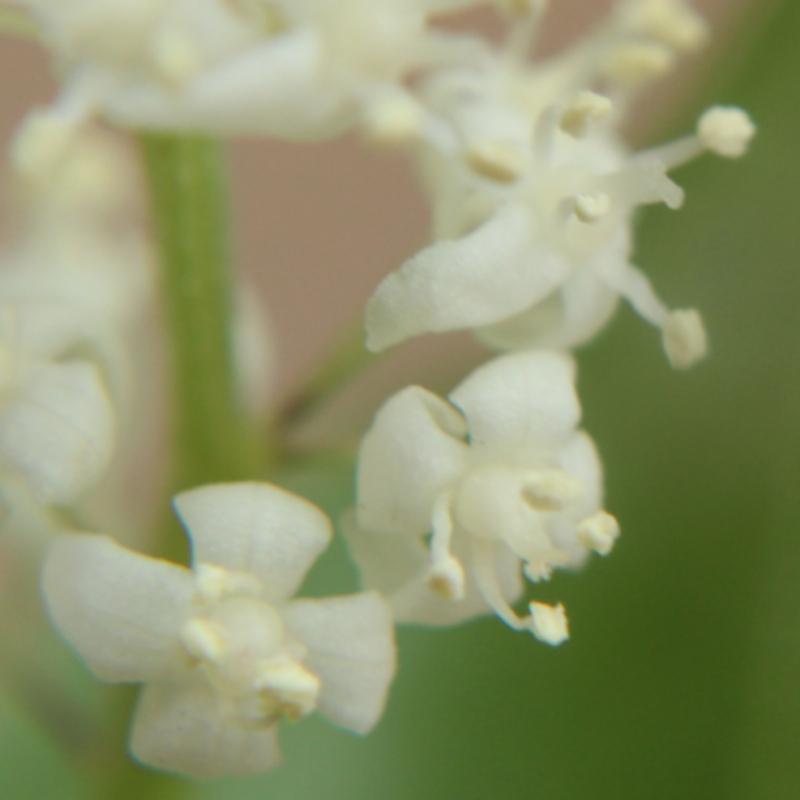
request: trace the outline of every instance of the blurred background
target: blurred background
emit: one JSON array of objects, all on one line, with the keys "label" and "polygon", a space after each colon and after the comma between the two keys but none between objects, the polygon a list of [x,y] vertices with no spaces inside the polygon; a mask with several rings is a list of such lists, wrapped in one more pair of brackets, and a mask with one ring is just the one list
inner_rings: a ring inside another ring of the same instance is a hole
[{"label": "blurred background", "polygon": [[[647,143],[689,131],[702,107],[716,101],[745,106],[760,126],[751,154],[736,163],[706,157],[675,173],[688,198],[680,213],[653,206],[640,216],[636,257],[670,307],[699,307],[709,330],[712,357],[687,374],[670,371],[655,333],[624,306],[608,332],[578,356],[585,427],[596,440],[606,468],[607,507],[620,518],[623,535],[610,559],[594,559],[581,574],[558,574],[548,587],[537,587],[536,598],[566,603],[573,640],[554,651],[489,619],[442,631],[407,628],[399,631],[400,669],[385,717],[374,734],[362,741],[317,719],[282,730],[286,765],[271,775],[207,785],[202,800],[488,800],[498,798],[544,800],[796,800],[800,795],[800,230],[797,198],[800,175],[800,5],[790,0],[696,2],[712,19],[716,45],[701,59],[689,60],[675,78],[648,91],[630,128],[633,141]],[[238,250],[270,309],[278,352],[276,397],[289,398],[383,277],[426,242],[428,216],[411,171],[400,155],[365,149],[354,137],[321,146],[236,141],[231,147]],[[359,432],[386,394],[412,381],[445,391],[487,355],[464,336],[428,337],[398,350],[318,414],[297,437],[340,442]],[[18,677],[8,671],[0,699],[0,797],[76,800],[86,795],[66,759],[20,702]],[[46,58],[32,45],[0,37],[0,138],[4,147],[25,111],[52,98],[55,88]],[[352,462],[332,454],[311,468],[285,471],[280,480],[337,515],[352,502]],[[591,0],[554,0],[543,43],[550,53],[597,20],[610,4]],[[35,640],[34,646],[63,665],[61,680],[91,705],[99,696],[77,662],[52,636]],[[311,577],[309,592],[349,591],[355,579],[342,549],[335,549]],[[64,737],[80,743],[81,729],[63,708]]]}]

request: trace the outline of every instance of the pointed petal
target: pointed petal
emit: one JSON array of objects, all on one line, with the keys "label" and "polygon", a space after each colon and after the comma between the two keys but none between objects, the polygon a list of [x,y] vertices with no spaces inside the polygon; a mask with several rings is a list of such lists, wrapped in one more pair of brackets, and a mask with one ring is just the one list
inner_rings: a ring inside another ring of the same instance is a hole
[{"label": "pointed petal", "polygon": [[309,28],[282,35],[208,70],[189,83],[183,91],[172,91],[149,81],[124,86],[107,98],[105,108],[107,115],[114,121],[129,126],[159,130],[190,130],[225,135],[263,135],[302,140],[325,138],[337,135],[354,121],[355,114],[349,100],[329,77],[323,58],[322,46],[318,35]]},{"label": "pointed petal", "polygon": [[405,263],[400,270],[387,276],[378,287],[366,309],[367,348],[378,351],[418,334],[477,327],[492,324],[518,313],[547,295],[567,278],[571,267],[567,261],[534,245],[531,212],[525,205],[509,204],[501,209],[479,228],[457,240],[436,242]]},{"label": "pointed petal", "polygon": [[242,727],[226,715],[210,685],[201,674],[196,673],[184,681],[156,682],[143,689],[134,717],[130,746],[132,754],[143,763],[161,769],[186,775],[197,780],[209,780],[226,776],[240,776],[266,771],[277,766],[281,760],[276,725],[266,729],[250,729]]},{"label": "pointed petal", "polygon": [[110,402],[96,366],[87,362],[70,362],[46,365],[39,368],[0,416],[0,457],[24,475],[42,504],[66,505],[78,499],[95,485],[108,465],[114,447],[115,421]]},{"label": "pointed petal", "polygon": [[119,545],[108,537],[85,534],[66,535],[53,544],[45,561],[42,583],[46,605],[51,618],[65,639],[75,648],[101,680],[112,682],[145,681],[184,670],[185,658],[176,635],[188,612],[193,590],[192,574],[185,568],[135,553]]},{"label": "pointed petal", "polygon": [[442,399],[420,387],[408,387],[389,399],[379,411],[372,426],[363,439],[359,453],[358,476],[358,522],[361,527],[386,533],[426,534],[431,528],[430,518],[436,497],[463,473],[469,449],[465,443],[466,427],[463,417]]},{"label": "pointed petal", "polygon": [[264,585],[266,598],[271,602],[284,601],[295,593],[309,568],[329,543],[332,533],[330,521],[315,505],[293,494],[270,484],[253,482],[207,486],[179,494],[174,500],[175,509],[192,540],[193,564],[210,563],[232,570],[253,573]]},{"label": "pointed petal", "polygon": [[450,396],[451,401],[466,415],[472,446],[507,447],[526,442],[537,446],[557,444],[574,430],[580,420],[580,405],[574,388],[575,368],[574,360],[566,355],[551,351],[524,351],[495,359],[472,373]]},{"label": "pointed petal", "polygon": [[336,724],[364,735],[375,726],[383,711],[390,683],[394,676],[396,662],[393,621],[390,607],[376,592],[355,595],[315,600],[298,600],[290,603],[281,610],[288,633],[310,649],[304,665],[321,679],[322,684],[318,707],[323,714]]}]

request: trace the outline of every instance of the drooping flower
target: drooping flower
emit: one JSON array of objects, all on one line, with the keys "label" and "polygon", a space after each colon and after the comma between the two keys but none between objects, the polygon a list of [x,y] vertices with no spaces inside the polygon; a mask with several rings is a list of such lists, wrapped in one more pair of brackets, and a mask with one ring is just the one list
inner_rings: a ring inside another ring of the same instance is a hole
[{"label": "drooping flower", "polygon": [[324,599],[292,599],[310,566],[330,541],[331,525],[323,513],[306,501],[269,484],[246,483],[203,487],[176,496],[175,508],[192,542],[192,570],[123,549],[108,537],[84,534],[66,536],[54,544],[45,563],[43,586],[49,613],[64,637],[80,653],[98,677],[109,682],[145,682],[133,723],[130,749],[143,763],[202,779],[268,770],[280,761],[276,726],[281,716],[298,719],[318,709],[333,722],[359,733],[367,733],[380,718],[395,665],[391,612],[376,592]]},{"label": "drooping flower", "polygon": [[20,133],[14,151],[18,164],[31,170],[50,163],[79,125],[97,112],[126,127],[208,132],[220,135],[265,135],[307,140],[331,137],[360,122],[379,129],[403,127],[402,117],[415,116],[415,105],[401,84],[411,73],[438,63],[463,59],[464,39],[428,29],[429,14],[471,4],[473,0],[130,0],[22,0],[39,22],[44,41],[56,54],[65,85],[55,106],[32,114]]},{"label": "drooping flower", "polygon": [[[363,441],[359,452],[357,526],[349,531],[349,541],[366,586],[381,590],[391,603],[398,621],[438,625],[452,624],[491,611],[516,630],[528,629],[541,640],[557,645],[567,637],[564,609],[533,603],[530,616],[520,619],[510,607],[522,594],[521,568],[532,582],[548,580],[555,568],[581,566],[591,550],[607,555],[619,533],[616,520],[602,509],[601,465],[590,437],[577,429],[581,412],[574,388],[574,362],[567,356],[548,351],[531,351],[503,356],[478,369],[450,394],[449,403],[420,387],[409,387],[386,401]],[[432,534],[427,548],[422,537]]]},{"label": "drooping flower", "polygon": [[729,158],[741,157],[756,128],[741,109],[713,107],[702,116],[696,134],[664,146],[631,155],[616,129],[628,98],[641,83],[664,71],[656,68],[670,54],[702,43],[702,21],[680,0],[635,0],[621,4],[613,21],[589,40],[549,62],[530,67],[516,50],[465,68],[438,71],[427,81],[423,93],[431,118],[421,134],[420,157],[426,185],[434,203],[434,242],[383,280],[367,307],[368,348],[378,351],[420,333],[472,328],[483,341],[501,350],[531,347],[571,348],[592,339],[611,317],[620,296],[628,300],[639,314],[661,330],[668,357],[675,368],[687,368],[706,353],[705,334],[699,314],[693,310],[670,311],[656,295],[645,275],[631,263],[633,214],[640,204],[662,202],[674,209],[681,206],[684,192],[665,173],[707,150]]}]

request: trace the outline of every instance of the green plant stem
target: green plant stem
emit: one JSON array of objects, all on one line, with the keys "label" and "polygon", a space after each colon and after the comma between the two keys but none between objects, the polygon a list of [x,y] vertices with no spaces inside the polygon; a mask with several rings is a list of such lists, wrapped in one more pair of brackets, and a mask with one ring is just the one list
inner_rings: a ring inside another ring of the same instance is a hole
[{"label": "green plant stem", "polygon": [[[262,441],[240,404],[232,335],[233,293],[225,164],[221,144],[211,139],[146,133],[139,136],[147,178],[152,218],[160,258],[162,288],[170,347],[172,386],[173,473],[168,494],[202,484],[260,478],[265,459],[259,448]],[[128,730],[138,687],[110,688],[110,702],[97,764],[89,770],[95,774],[101,800],[171,800],[191,795],[193,783],[139,766],[127,755]],[[185,562],[188,552],[185,535],[170,513],[159,530],[158,556]]]}]

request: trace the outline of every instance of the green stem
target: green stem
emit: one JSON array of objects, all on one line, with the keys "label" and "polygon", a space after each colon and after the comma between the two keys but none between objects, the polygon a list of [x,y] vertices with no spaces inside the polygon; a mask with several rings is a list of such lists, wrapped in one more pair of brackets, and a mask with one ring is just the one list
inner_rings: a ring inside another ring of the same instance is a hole
[{"label": "green stem", "polygon": [[153,218],[160,249],[164,296],[171,340],[174,384],[175,476],[172,488],[179,490],[210,482],[252,479],[260,472],[258,439],[241,406],[238,394],[231,333],[232,287],[225,165],[221,144],[208,138],[145,134],[140,137],[149,183]]},{"label": "green stem", "polygon": [[[210,139],[146,133],[139,137],[147,175],[152,217],[160,255],[163,293],[171,351],[173,456],[173,474],[168,494],[207,483],[258,478],[263,470],[263,457],[259,450],[260,439],[239,400],[232,331],[233,299],[226,178],[222,145]],[[139,766],[127,755],[128,730],[138,687],[118,687],[112,691],[98,766],[99,798],[111,800],[171,800],[193,793],[192,783]],[[158,555],[179,561],[188,559],[186,537],[170,514],[161,528]]]}]

